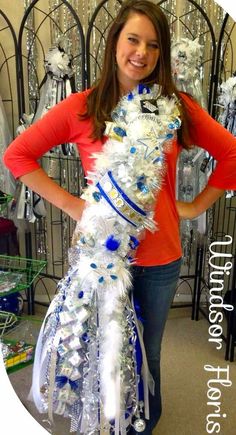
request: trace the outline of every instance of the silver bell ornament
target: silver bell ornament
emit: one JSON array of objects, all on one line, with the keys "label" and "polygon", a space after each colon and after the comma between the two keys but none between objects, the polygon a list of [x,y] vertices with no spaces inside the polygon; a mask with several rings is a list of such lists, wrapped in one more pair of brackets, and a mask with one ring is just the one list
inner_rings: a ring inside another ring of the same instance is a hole
[{"label": "silver bell ornament", "polygon": [[135,420],[134,424],[133,422],[133,426],[135,430],[135,431],[139,433],[144,431],[146,427],[146,424],[144,420],[139,418],[140,419]]}]

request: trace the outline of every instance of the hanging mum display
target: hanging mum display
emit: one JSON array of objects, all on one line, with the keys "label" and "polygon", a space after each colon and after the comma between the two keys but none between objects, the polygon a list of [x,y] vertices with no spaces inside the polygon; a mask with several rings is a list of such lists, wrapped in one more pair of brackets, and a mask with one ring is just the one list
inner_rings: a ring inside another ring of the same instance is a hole
[{"label": "hanging mum display", "polygon": [[69,252],[70,267],[66,276],[59,284],[58,292],[50,306],[39,336],[36,351],[31,395],[39,411],[48,412],[50,419],[56,413],[71,418],[71,430],[86,434],[112,429],[117,434],[125,434],[127,427],[132,421],[137,431],[144,431],[145,423],[140,417],[140,411],[144,412],[145,418],[149,418],[148,392],[153,390],[153,382],[148,369],[140,325],[137,319],[130,293],[132,286],[130,268],[135,259],[135,252],[145,230],[155,231],[157,226],[153,219],[153,209],[165,172],[165,151],[170,147],[180,125],[179,111],[176,96],[170,98],[160,96],[160,89],[156,84],[151,88],[140,84],[135,90],[121,99],[112,114],[112,122],[107,122],[105,134],[108,138],[101,153],[94,155],[95,163],[93,172],[88,174],[90,184],[84,194],[87,204],[81,219],[77,226],[72,247]]},{"label": "hanging mum display", "polygon": [[203,50],[203,46],[199,43],[198,38],[191,40],[191,39],[182,37],[173,42],[171,52],[172,73],[176,84],[179,89],[185,92],[187,92],[194,96],[202,107],[207,107],[202,87],[202,79],[203,71],[202,64]]}]

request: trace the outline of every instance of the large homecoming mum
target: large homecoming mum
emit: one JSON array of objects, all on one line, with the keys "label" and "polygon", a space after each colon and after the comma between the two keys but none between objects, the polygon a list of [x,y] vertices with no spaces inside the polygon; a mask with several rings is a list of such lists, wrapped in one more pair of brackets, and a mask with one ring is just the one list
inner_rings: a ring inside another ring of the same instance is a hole
[{"label": "large homecoming mum", "polygon": [[[142,432],[150,435],[161,415],[160,364],[161,343],[168,311],[174,296],[180,268],[182,254],[179,233],[179,219],[192,219],[204,212],[228,189],[236,191],[236,139],[210,116],[188,95],[176,89],[171,76],[169,27],[165,16],[158,6],[146,0],[129,0],[124,2],[109,31],[101,76],[91,89],[72,95],[53,108],[40,120],[13,141],[4,156],[5,163],[16,178],[77,221],[73,245],[69,253],[70,269],[59,285],[57,294],[49,309],[38,340],[34,370],[32,394],[37,407],[51,416],[55,412],[72,418],[71,429],[86,434],[106,429],[117,434]],[[66,142],[76,143],[89,184],[83,198],[74,197],[52,181],[38,164],[40,157],[53,147]],[[218,163],[203,191],[190,203],[176,201],[175,194],[176,164],[181,148],[189,148],[194,144],[205,149]]]}]

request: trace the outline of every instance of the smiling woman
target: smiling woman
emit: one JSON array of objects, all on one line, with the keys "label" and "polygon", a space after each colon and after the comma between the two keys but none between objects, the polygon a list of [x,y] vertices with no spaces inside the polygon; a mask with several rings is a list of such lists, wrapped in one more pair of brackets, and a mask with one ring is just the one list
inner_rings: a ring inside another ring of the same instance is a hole
[{"label": "smiling woman", "polygon": [[160,54],[160,50],[158,45],[157,34],[153,24],[148,17],[142,14],[132,13],[120,33],[117,43],[116,51],[117,71],[117,75],[121,90],[125,94],[131,90],[141,81],[146,77],[151,75],[157,64]]},{"label": "smiling woman", "polygon": [[[181,263],[181,244],[179,234],[179,218],[194,218],[213,204],[226,189],[236,190],[236,139],[204,111],[190,96],[178,91],[172,79],[170,59],[170,36],[168,22],[162,10],[153,2],[145,0],[126,0],[122,6],[109,31],[100,79],[90,90],[72,95],[47,112],[45,116],[14,140],[5,154],[5,162],[12,173],[33,190],[78,221],[72,248],[69,253],[70,268],[65,278],[60,282],[57,295],[49,309],[38,340],[34,367],[32,395],[39,410],[52,416],[52,412],[72,417],[72,429],[86,434],[102,432],[124,434],[128,431],[150,435],[160,418],[162,410],[160,372],[161,343],[167,317],[176,289]],[[53,182],[38,164],[42,155],[55,146],[64,142],[77,144],[84,170],[90,182],[83,199],[77,198]],[[205,189],[190,203],[176,202],[176,164],[182,147],[189,148],[193,143],[207,151],[218,162]],[[139,325],[143,320],[143,337]],[[132,291],[129,286],[132,277]]]}]

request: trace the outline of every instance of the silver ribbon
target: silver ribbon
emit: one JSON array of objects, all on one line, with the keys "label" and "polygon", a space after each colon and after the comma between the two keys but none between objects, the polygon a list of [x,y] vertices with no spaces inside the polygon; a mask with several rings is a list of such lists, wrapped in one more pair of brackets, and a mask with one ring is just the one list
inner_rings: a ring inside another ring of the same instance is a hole
[{"label": "silver ribbon", "polygon": [[155,384],[154,380],[149,370],[146,354],[145,348],[143,340],[143,328],[136,315],[134,304],[133,294],[132,292],[131,299],[131,303],[133,310],[134,318],[137,330],[139,340],[142,353],[143,362],[142,367],[142,372],[144,391],[144,410],[145,418],[149,420],[150,416],[149,409],[149,389],[151,393],[154,396]]}]

